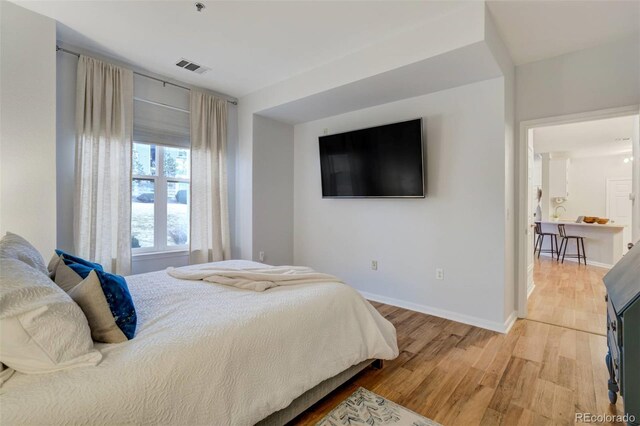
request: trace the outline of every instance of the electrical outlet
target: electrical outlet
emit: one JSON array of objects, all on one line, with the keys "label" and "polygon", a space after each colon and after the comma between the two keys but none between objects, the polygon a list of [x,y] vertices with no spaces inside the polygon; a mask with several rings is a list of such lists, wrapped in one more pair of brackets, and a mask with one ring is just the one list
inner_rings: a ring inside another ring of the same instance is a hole
[{"label": "electrical outlet", "polygon": [[436,268],[436,279],[439,280],[444,280],[444,270],[441,268]]},{"label": "electrical outlet", "polygon": [[328,128],[324,128],[323,130],[323,134],[326,135],[328,135]]},{"label": "electrical outlet", "polygon": [[371,269],[375,271],[379,270],[378,269],[378,262],[376,260],[372,260],[371,263]]},{"label": "electrical outlet", "polygon": [[259,260],[260,262],[264,262],[265,258],[265,253],[264,251],[260,251],[259,254]]}]

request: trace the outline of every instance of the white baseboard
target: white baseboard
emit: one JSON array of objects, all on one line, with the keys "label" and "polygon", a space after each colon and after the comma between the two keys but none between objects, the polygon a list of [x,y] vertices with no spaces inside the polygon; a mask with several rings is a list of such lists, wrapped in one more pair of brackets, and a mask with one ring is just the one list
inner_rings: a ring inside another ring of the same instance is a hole
[{"label": "white baseboard", "polygon": [[505,331],[502,332],[506,335],[511,329],[515,323],[518,318],[518,315],[516,310],[514,310],[509,316],[506,321],[505,320],[504,327]]},{"label": "white baseboard", "polygon": [[480,318],[415,303],[388,297],[358,290],[362,296],[369,300],[394,306],[409,310],[439,317],[458,322],[467,324],[497,332],[504,333],[508,333],[517,318],[517,314],[514,310],[504,323],[490,321]]},{"label": "white baseboard", "polygon": [[527,291],[527,300],[535,289],[535,283],[532,282],[530,286],[528,286]]},{"label": "white baseboard", "polygon": [[[594,261],[587,259],[587,264],[591,266],[602,267],[600,268],[610,269],[614,266],[613,265]],[[572,262],[577,263],[579,259],[575,258],[565,258],[564,262]],[[541,256],[550,258],[551,257],[551,253],[541,253]]]}]

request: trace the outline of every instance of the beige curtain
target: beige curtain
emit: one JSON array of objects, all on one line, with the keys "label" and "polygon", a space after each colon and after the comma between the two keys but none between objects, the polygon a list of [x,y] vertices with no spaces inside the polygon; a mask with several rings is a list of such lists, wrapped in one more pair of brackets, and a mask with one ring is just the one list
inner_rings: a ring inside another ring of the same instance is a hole
[{"label": "beige curtain", "polygon": [[226,162],[227,128],[227,101],[192,89],[190,106],[191,116],[191,190],[190,259],[191,264],[225,260],[230,256]]},{"label": "beige curtain", "polygon": [[74,206],[74,239],[76,254],[80,256],[102,264],[106,270],[124,275],[130,274],[131,266],[131,154],[133,111],[133,72],[92,58],[80,56],[77,71],[76,121],[77,129],[76,160],[76,190]]}]

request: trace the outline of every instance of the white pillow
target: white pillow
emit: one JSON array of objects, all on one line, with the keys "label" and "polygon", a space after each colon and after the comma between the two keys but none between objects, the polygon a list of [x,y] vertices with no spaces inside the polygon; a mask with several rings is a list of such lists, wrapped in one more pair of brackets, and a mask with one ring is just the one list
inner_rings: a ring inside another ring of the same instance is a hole
[{"label": "white pillow", "polygon": [[48,269],[41,254],[27,240],[20,236],[11,232],[7,232],[0,240],[0,258],[5,258],[18,259],[41,272],[48,275]]},{"label": "white pillow", "polygon": [[17,259],[0,258],[0,362],[20,372],[29,374],[44,373],[75,367],[96,365],[102,358],[101,353],[94,349],[90,331],[86,317],[76,303],[45,274]]}]

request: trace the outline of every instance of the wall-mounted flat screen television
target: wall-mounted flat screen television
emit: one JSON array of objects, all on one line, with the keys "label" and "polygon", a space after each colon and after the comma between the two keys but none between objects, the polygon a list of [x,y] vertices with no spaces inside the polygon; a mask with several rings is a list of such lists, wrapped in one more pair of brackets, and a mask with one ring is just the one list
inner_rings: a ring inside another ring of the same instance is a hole
[{"label": "wall-mounted flat screen television", "polygon": [[409,197],[425,197],[423,156],[422,119],[413,120],[319,137],[319,143],[321,167],[322,193],[324,198]]}]

